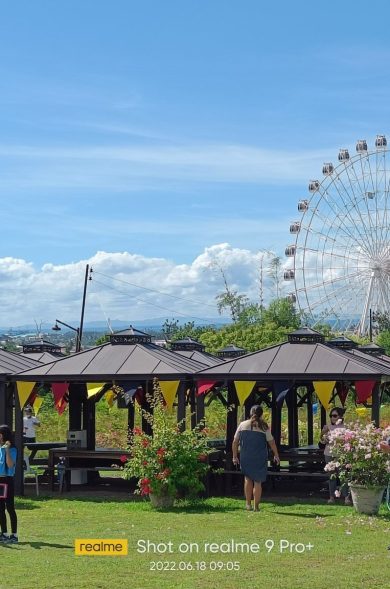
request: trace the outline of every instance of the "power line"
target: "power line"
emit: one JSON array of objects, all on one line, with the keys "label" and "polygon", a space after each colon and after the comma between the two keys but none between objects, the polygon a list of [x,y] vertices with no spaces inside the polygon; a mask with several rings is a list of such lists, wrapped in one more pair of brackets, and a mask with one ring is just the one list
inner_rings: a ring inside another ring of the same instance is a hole
[{"label": "power line", "polygon": [[191,302],[199,305],[211,307],[215,310],[215,305],[212,305],[199,300],[182,297],[174,295],[157,290],[142,286],[111,276],[105,274],[91,269],[92,274],[97,274],[105,277],[111,280],[114,280],[130,286],[165,296],[186,302]]},{"label": "power line", "polygon": [[[136,296],[131,297],[144,303],[152,306],[169,312],[175,314],[180,315],[184,317],[188,317],[192,319],[196,319],[196,320],[213,324],[212,320],[204,318],[200,318],[196,316],[189,315],[185,313],[182,313],[178,311],[167,308],[167,307],[156,304]],[[129,294],[122,291],[110,285],[101,282],[94,279],[93,282],[102,286],[129,297]]]}]

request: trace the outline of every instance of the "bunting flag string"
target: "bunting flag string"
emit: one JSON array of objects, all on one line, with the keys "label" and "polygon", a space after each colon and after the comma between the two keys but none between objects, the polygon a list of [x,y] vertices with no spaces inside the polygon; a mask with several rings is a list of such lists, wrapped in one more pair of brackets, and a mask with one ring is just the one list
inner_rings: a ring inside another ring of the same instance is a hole
[{"label": "bunting flag string", "polygon": [[366,381],[355,381],[355,386],[357,401],[359,403],[365,403],[372,394],[373,389],[375,385],[375,381],[368,380]]},{"label": "bunting flag string", "polygon": [[19,402],[22,410],[28,400],[34,388],[36,383],[32,382],[16,381],[16,385],[18,396]]},{"label": "bunting flag string", "polygon": [[239,401],[239,405],[243,405],[251,393],[256,383],[256,381],[234,381],[234,383],[237,395]]},{"label": "bunting flag string", "polygon": [[280,407],[282,406],[287,394],[290,390],[292,384],[287,381],[276,381],[273,385],[274,395],[275,393],[276,399],[276,404]]},{"label": "bunting flag string", "polygon": [[314,390],[320,402],[327,411],[331,406],[330,400],[336,383],[336,381],[313,381]]},{"label": "bunting flag string", "polygon": [[88,383],[86,384],[87,388],[87,398],[89,399],[99,393],[102,389],[105,383]]},{"label": "bunting flag string", "polygon": [[342,406],[344,406],[346,401],[347,396],[349,391],[349,385],[346,384],[342,382],[337,382],[336,385],[336,390],[341,402]]},{"label": "bunting flag string", "polygon": [[66,396],[64,395],[65,396],[61,398],[59,402],[55,407],[59,415],[62,415],[66,408],[68,404],[68,401],[66,400]]},{"label": "bunting flag string", "polygon": [[165,401],[167,405],[168,409],[172,409],[174,400],[180,383],[180,381],[159,381],[159,386],[162,392]]},{"label": "bunting flag string", "polygon": [[34,401],[33,405],[35,414],[36,415],[38,414],[41,407],[43,403],[44,399],[41,397],[39,397],[37,396]]},{"label": "bunting flag string", "polygon": [[218,382],[216,381],[207,381],[201,380],[197,382],[197,396],[199,396],[203,394],[206,394],[209,390],[213,388],[213,386]]},{"label": "bunting flag string", "polygon": [[62,382],[52,383],[51,387],[54,400],[54,404],[55,408],[59,415],[62,415],[68,403],[67,395],[69,384]]}]

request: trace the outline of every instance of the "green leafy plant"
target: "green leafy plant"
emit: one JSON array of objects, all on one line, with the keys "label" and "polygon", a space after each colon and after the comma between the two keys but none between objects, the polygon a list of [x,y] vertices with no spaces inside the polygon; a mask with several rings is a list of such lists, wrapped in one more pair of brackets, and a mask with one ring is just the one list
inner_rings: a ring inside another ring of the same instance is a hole
[{"label": "green leafy plant", "polygon": [[204,489],[203,478],[209,468],[207,461],[207,456],[210,451],[207,444],[207,432],[202,424],[194,429],[183,430],[180,424],[173,423],[168,411],[164,403],[163,397],[156,382],[153,397],[148,399],[151,406],[151,412],[142,410],[144,416],[152,428],[152,435],[145,434],[139,427],[133,430],[129,446],[130,459],[123,458],[123,475],[124,479],[137,478],[139,483],[135,492],[145,496],[151,493],[158,495],[189,496],[195,496]]}]

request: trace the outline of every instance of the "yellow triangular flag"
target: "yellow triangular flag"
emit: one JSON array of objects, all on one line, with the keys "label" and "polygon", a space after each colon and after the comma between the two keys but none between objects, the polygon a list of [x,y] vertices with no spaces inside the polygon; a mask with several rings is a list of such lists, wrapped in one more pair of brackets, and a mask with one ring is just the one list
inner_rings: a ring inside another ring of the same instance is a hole
[{"label": "yellow triangular flag", "polygon": [[248,397],[252,391],[256,383],[256,381],[234,381],[235,388],[236,390],[240,405],[243,405],[245,401]]},{"label": "yellow triangular flag", "polygon": [[330,399],[332,394],[336,383],[336,381],[313,381],[314,390],[319,400],[323,407],[327,410],[331,407]]},{"label": "yellow triangular flag", "polygon": [[159,386],[162,392],[165,401],[167,405],[168,409],[172,409],[174,400],[177,392],[180,381],[159,381]]},{"label": "yellow triangular flag", "polygon": [[112,407],[114,403],[115,395],[114,393],[111,389],[106,392],[105,397],[106,401],[110,408],[111,407]]},{"label": "yellow triangular flag", "polygon": [[44,399],[40,397],[36,397],[36,398],[33,404],[35,415],[37,415],[40,409],[42,404],[43,404]]},{"label": "yellow triangular flag", "polygon": [[18,396],[21,409],[23,408],[27,401],[36,383],[32,382],[16,381]]},{"label": "yellow triangular flag", "polygon": [[104,385],[104,383],[87,383],[87,397],[88,399],[100,392]]}]

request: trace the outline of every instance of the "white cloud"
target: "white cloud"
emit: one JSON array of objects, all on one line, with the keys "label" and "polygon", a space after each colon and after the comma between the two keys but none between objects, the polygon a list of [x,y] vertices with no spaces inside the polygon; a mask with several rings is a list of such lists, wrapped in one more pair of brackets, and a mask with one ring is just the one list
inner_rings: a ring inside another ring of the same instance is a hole
[{"label": "white cloud", "polygon": [[[53,322],[56,317],[68,323],[77,322],[80,312],[86,263],[93,267],[92,279],[88,285],[85,321],[110,319],[135,320],[183,315],[201,318],[214,318],[218,315],[214,297],[225,288],[219,268],[223,269],[230,287],[248,295],[253,300],[258,300],[258,281],[261,253],[232,247],[227,243],[209,246],[189,264],[178,264],[164,258],[147,257],[126,252],[109,253],[99,252],[89,259],[61,265],[47,263],[37,269],[28,261],[9,257],[0,259],[0,275],[2,282],[0,297],[0,326],[8,328],[36,321]],[[270,285],[268,277],[264,275],[265,292]]]}]

